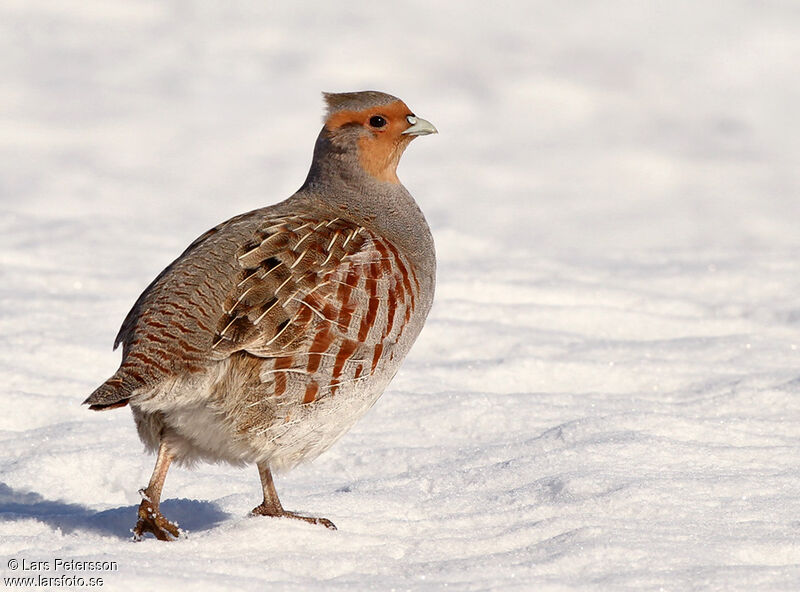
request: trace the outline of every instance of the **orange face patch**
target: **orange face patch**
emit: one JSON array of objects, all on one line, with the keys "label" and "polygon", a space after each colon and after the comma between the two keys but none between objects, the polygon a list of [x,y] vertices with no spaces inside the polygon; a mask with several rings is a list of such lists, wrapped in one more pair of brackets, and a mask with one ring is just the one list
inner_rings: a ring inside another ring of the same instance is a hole
[{"label": "orange face patch", "polygon": [[[358,139],[359,159],[363,168],[370,174],[381,181],[399,183],[396,173],[396,168],[403,151],[414,136],[401,135],[410,125],[405,117],[413,113],[401,100],[389,104],[360,111],[346,110],[337,112],[330,116],[324,126],[333,133],[343,126],[353,124],[362,126],[369,130],[370,134]],[[380,127],[372,125],[371,119],[376,116],[382,117],[386,124]]]}]

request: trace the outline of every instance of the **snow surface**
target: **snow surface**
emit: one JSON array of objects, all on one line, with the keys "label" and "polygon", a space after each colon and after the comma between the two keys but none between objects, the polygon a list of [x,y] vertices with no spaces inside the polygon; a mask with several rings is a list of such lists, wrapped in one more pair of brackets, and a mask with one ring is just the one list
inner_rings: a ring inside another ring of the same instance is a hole
[{"label": "snow surface", "polygon": [[[265,3],[5,0],[0,6],[0,435],[0,571],[3,577],[37,574],[9,570],[7,560],[114,560],[120,569],[102,574],[108,590],[443,590],[798,590],[800,581],[800,9],[794,0],[706,2],[429,2]],[[318,461],[277,478],[285,507],[328,517],[340,527],[336,532],[298,522],[247,517],[260,495],[257,470],[205,465],[169,472],[163,511],[190,531],[188,539],[172,544],[128,541],[139,496],[154,464],[139,444],[128,410],[91,414],[79,402],[119,364],[109,345],[138,292],[194,237],[229,216],[288,197],[304,179],[322,112],[320,92],[365,89],[392,91],[442,132],[413,143],[399,171],[432,222],[440,259],[439,289],[429,323],[396,380],[368,416]]]}]

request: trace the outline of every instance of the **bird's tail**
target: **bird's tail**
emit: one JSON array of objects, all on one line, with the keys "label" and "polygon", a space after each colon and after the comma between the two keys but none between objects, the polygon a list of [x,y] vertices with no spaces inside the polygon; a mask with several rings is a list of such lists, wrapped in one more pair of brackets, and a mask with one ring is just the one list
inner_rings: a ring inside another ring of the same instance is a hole
[{"label": "bird's tail", "polygon": [[132,396],[132,392],[139,384],[125,373],[121,367],[117,373],[96,389],[83,403],[89,405],[91,410],[106,410],[126,406]]}]

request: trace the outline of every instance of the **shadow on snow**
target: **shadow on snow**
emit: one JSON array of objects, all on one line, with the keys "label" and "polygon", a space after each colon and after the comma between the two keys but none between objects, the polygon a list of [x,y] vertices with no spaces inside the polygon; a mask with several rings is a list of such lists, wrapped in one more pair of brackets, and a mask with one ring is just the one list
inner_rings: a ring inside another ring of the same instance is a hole
[{"label": "shadow on snow", "polygon": [[[101,511],[97,511],[82,505],[49,500],[34,492],[16,491],[0,482],[0,521],[6,521],[28,519],[35,519],[67,534],[77,531],[89,531],[122,539],[130,538],[132,528],[136,522],[138,505],[122,507]],[[211,529],[230,516],[211,502],[183,499],[163,500],[161,507],[163,514],[189,533]]]}]

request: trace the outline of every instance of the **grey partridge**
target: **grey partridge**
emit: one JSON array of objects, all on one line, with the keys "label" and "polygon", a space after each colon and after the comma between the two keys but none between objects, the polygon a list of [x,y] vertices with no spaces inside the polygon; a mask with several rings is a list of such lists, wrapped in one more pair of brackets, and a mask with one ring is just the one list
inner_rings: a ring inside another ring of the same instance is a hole
[{"label": "grey partridge", "polygon": [[143,490],[134,537],[150,532],[163,541],[177,538],[182,532],[159,512],[160,495],[170,463],[202,461],[257,465],[265,498],[252,514],[295,518],[335,528],[329,520],[284,511],[273,484],[272,471],[289,469],[324,452],[372,406],[393,377],[422,328],[434,298],[435,258],[433,239],[421,209],[396,176],[396,168],[403,151],[414,137],[437,132],[431,123],[414,115],[400,99],[382,92],[366,91],[324,95],[328,113],[315,145],[312,165],[303,186],[285,201],[231,218],[200,236],[144,290],[125,319],[114,343],[123,347],[119,370],[84,401],[93,411],[131,406],[140,439],[158,457],[149,485]]}]

